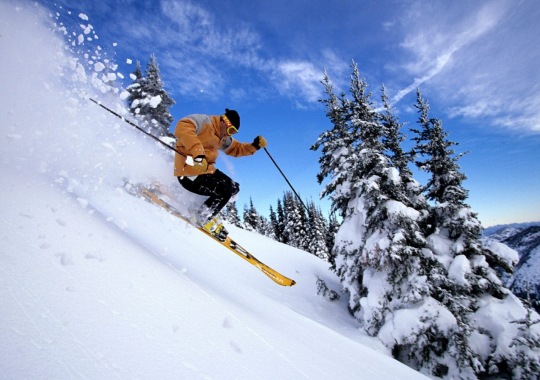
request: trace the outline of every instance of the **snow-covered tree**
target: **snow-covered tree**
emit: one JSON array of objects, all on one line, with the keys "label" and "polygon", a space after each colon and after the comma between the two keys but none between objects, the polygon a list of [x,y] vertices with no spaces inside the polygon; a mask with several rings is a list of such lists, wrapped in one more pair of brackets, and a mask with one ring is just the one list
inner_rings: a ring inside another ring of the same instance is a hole
[{"label": "snow-covered tree", "polygon": [[402,148],[402,144],[406,139],[402,131],[404,124],[399,122],[393,111],[393,107],[390,103],[384,85],[381,90],[381,97],[383,108],[380,114],[380,121],[384,130],[382,140],[383,148],[385,155],[390,159],[390,165],[398,170],[401,185],[398,192],[394,193],[395,198],[406,205],[415,209],[422,213],[420,221],[425,220],[428,214],[428,205],[425,197],[423,194],[423,188],[419,182],[414,179],[410,166],[414,161],[415,151],[405,152]]},{"label": "snow-covered tree", "polygon": [[335,253],[333,249],[335,242],[335,237],[338,231],[341,224],[338,220],[335,213],[331,212],[328,218],[328,232],[326,236],[326,241],[327,251],[329,254],[329,258],[328,260],[331,265],[332,270],[335,270]]},{"label": "snow-covered tree", "polygon": [[240,228],[243,228],[243,225],[240,219],[240,218],[236,204],[236,202],[229,202],[225,207],[222,212],[222,214],[225,220],[234,225]]},{"label": "snow-covered tree", "polygon": [[251,198],[250,197],[250,201],[249,208],[246,204],[244,207],[243,217],[244,225],[247,230],[254,231],[258,231],[259,226],[260,222],[260,216],[253,204],[253,202]]},{"label": "snow-covered tree", "polygon": [[402,148],[402,144],[406,139],[402,132],[403,124],[399,122],[393,111],[394,109],[389,100],[384,86],[381,87],[381,97],[383,108],[382,112],[380,114],[380,120],[381,124],[384,129],[382,140],[384,152],[390,160],[391,166],[395,167],[399,172],[402,179],[407,180],[411,179],[414,175],[408,165],[413,161],[410,153],[406,153]]},{"label": "snow-covered tree", "polygon": [[274,230],[275,232],[276,237],[279,242],[286,243],[288,242],[286,237],[284,233],[285,225],[286,222],[284,209],[282,203],[280,199],[278,199],[277,204],[277,223]]},{"label": "snow-covered tree", "polygon": [[325,71],[323,82],[321,82],[325,88],[325,92],[328,98],[320,101],[326,105],[326,115],[332,124],[332,128],[319,136],[318,141],[310,148],[313,150],[321,149],[321,156],[319,159],[320,171],[317,175],[318,182],[322,183],[326,178],[330,177],[329,181],[324,187],[320,197],[328,196],[332,201],[332,211],[337,211],[342,216],[346,214],[348,202],[351,196],[350,189],[342,185],[350,180],[351,170],[354,165],[355,156],[353,154],[355,146],[356,137],[352,131],[349,122],[349,114],[348,110],[349,106],[343,92],[339,98],[334,92],[334,86],[331,82],[329,77]]},{"label": "snow-covered tree", "polygon": [[305,248],[306,251],[326,261],[329,261],[329,253],[326,241],[327,236],[329,232],[327,224],[319,208],[318,209],[314,202],[308,202],[308,223],[309,227],[307,236],[308,236],[307,246]]},{"label": "snow-covered tree", "polygon": [[[499,249],[484,247],[479,241],[480,224],[466,203],[467,193],[461,184],[465,177],[459,170],[451,147],[454,143],[447,140],[440,121],[428,117],[426,108],[419,102],[421,133],[414,151],[410,154],[401,150],[401,126],[393,114],[383,89],[383,114],[376,114],[365,83],[354,64],[350,88],[353,99],[337,101],[327,81],[327,113],[337,131],[336,121],[345,120],[339,125],[348,137],[348,157],[342,156],[343,148],[329,137],[338,138],[336,134],[324,133],[316,146],[324,149],[320,177],[329,176],[332,187],[327,186],[325,194],[332,199],[334,209],[343,211],[343,221],[337,234],[333,251],[335,262],[334,268],[349,296],[349,308],[370,335],[377,336],[399,360],[431,376],[447,378],[474,378],[491,375],[517,377],[532,373],[538,368],[538,349],[530,344],[538,339],[538,325],[528,330],[510,323],[524,319],[528,309],[503,286],[498,275],[511,266],[513,258]],[[408,165],[414,154],[421,157],[417,162],[432,175],[426,187],[422,188],[413,178]],[[511,312],[502,313],[501,305]],[[515,368],[528,368],[521,372]]]},{"label": "snow-covered tree", "polygon": [[283,200],[284,226],[283,234],[286,244],[300,249],[304,249],[308,242],[308,231],[309,227],[307,223],[307,217],[303,206],[300,204],[291,191],[284,192]]},{"label": "snow-covered tree", "polygon": [[136,61],[135,71],[129,75],[133,82],[126,88],[128,95],[126,99],[130,112],[136,116],[139,114],[136,111],[137,107],[142,101],[145,97],[142,92],[142,84],[143,80],[144,80],[139,61]]},{"label": "snow-covered tree", "polygon": [[[440,120],[429,117],[429,106],[418,90],[416,107],[420,115],[418,121],[419,129],[414,129],[416,145],[414,149],[420,159],[416,161],[418,167],[428,173],[430,177],[424,190],[432,204],[424,232],[429,247],[444,271],[436,276],[430,275],[432,286],[432,296],[452,314],[453,322],[446,339],[442,341],[441,351],[435,360],[437,367],[422,363],[421,368],[431,374],[443,375],[448,378],[471,378],[485,376],[506,376],[514,378],[529,378],[523,374],[539,368],[540,349],[531,342],[537,342],[540,332],[539,326],[525,330],[516,326],[517,321],[525,318],[530,311],[501,282],[501,273],[510,270],[518,255],[510,255],[496,246],[485,246],[480,239],[482,228],[477,216],[466,203],[468,193],[462,184],[466,178],[457,163],[461,155],[455,155],[452,147],[458,144],[449,140]],[[523,373],[519,368],[530,368]]]},{"label": "snow-covered tree", "polygon": [[143,78],[140,69],[138,61],[136,69],[132,76],[134,81],[127,89],[129,96],[127,99],[130,111],[147,128],[152,132],[160,136],[164,136],[168,134],[168,129],[173,119],[168,109],[176,103],[164,89],[164,85],[160,77],[159,70],[155,56],[151,55],[149,63],[146,70],[146,74]]},{"label": "snow-covered tree", "polygon": [[279,232],[278,225],[278,217],[272,206],[271,205],[269,209],[270,221],[269,221],[272,231],[272,235],[273,239],[277,241],[281,241],[281,236],[279,235],[278,237],[278,230]]},{"label": "snow-covered tree", "polygon": [[265,216],[261,215],[259,217],[259,223],[258,227],[257,232],[262,235],[270,238],[275,240],[275,233],[273,227],[271,223]]},{"label": "snow-covered tree", "polygon": [[[517,326],[517,331],[514,335],[510,344],[514,351],[512,357],[507,362],[508,367],[513,369],[512,374],[514,378],[529,379],[538,378],[540,375],[540,362],[538,357],[538,353],[540,345],[540,332],[537,327],[540,322],[540,318],[533,311],[530,304],[524,317],[518,320],[513,321]],[[531,355],[531,348],[536,348],[536,356]]]},{"label": "snow-covered tree", "polygon": [[[351,180],[344,185],[355,190],[350,199],[343,222],[336,237],[336,271],[350,296],[349,307],[354,316],[363,323],[365,331],[376,337],[384,327],[386,332],[395,321],[390,322],[399,311],[406,313],[418,313],[434,327],[416,331],[407,319],[399,321],[403,329],[408,330],[408,339],[417,343],[415,348],[427,355],[436,349],[432,340],[424,340],[427,333],[444,337],[438,326],[443,325],[436,314],[444,311],[435,307],[423,308],[427,304],[435,304],[434,300],[430,299],[430,285],[427,280],[428,271],[439,271],[417,223],[423,214],[408,203],[400,172],[386,155],[383,140],[389,138],[384,134],[389,130],[380,123],[380,117],[374,110],[367,88],[367,83],[360,76],[355,64],[351,82],[350,120],[358,138],[354,155],[358,157]],[[391,346],[395,343],[384,341]]]},{"label": "snow-covered tree", "polygon": [[[349,307],[354,316],[362,321],[361,299],[366,293],[363,281],[363,248],[369,233],[367,229],[368,219],[379,201],[379,178],[374,174],[383,170],[386,166],[386,158],[381,154],[380,129],[367,89],[367,83],[360,77],[356,64],[353,63],[350,90],[353,97],[351,101],[341,101],[339,109],[331,87],[326,87],[329,99],[326,103],[328,116],[334,124],[332,131],[339,133],[324,134],[318,140],[322,143],[325,160],[321,161],[321,173],[331,176],[334,180],[325,189],[332,200],[332,208],[342,213],[344,221],[338,232],[334,249],[336,256],[336,272],[340,278],[345,291],[349,293]],[[347,139],[347,148],[341,146],[339,141],[345,135]],[[328,171],[322,165],[332,169]]]}]

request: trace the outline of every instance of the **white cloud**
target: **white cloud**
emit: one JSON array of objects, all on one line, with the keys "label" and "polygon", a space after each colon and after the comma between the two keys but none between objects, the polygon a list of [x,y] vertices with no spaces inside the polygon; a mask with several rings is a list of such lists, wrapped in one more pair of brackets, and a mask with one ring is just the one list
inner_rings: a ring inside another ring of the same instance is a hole
[{"label": "white cloud", "polygon": [[350,66],[334,52],[330,50],[326,50],[321,52],[320,56],[316,57],[312,60],[290,60],[286,59],[274,62],[268,65],[268,70],[272,72],[273,81],[281,94],[296,100],[296,108],[304,108],[308,106],[308,103],[316,103],[323,98],[323,92],[324,88],[321,83],[325,68],[339,91],[349,84],[342,79],[348,77],[350,70]]},{"label": "white cloud", "polygon": [[[183,94],[198,89],[222,91],[227,85],[226,73],[244,68],[267,77],[268,82],[267,91],[274,86],[280,94],[294,98],[301,102],[316,103],[322,95],[321,82],[324,64],[329,61],[332,67],[339,68],[337,56],[328,51],[322,53],[320,67],[307,60],[282,59],[268,58],[263,55],[264,49],[260,36],[247,25],[236,23],[234,27],[230,27],[225,23],[219,22],[217,15],[189,1],[171,0],[162,0],[161,5],[162,12],[172,21],[166,32],[167,39],[178,42],[174,45],[175,56],[181,56],[177,63],[173,58],[168,59],[167,65],[183,75],[173,82]],[[247,93],[240,88],[233,96]],[[265,96],[259,92],[258,96]]]},{"label": "white cloud", "polygon": [[[94,13],[105,19],[101,27],[106,26],[109,30],[99,30],[106,35],[114,35],[115,42],[130,59],[140,60],[143,71],[149,54],[155,54],[166,87],[179,96],[217,98],[222,96],[233,99],[252,97],[263,99],[279,95],[287,95],[303,104],[317,102],[322,94],[320,82],[324,68],[331,68],[332,74],[344,64],[338,64],[336,55],[328,51],[314,53],[313,57],[278,56],[271,41],[263,41],[257,29],[258,25],[244,21],[239,17],[230,22],[224,19],[218,7],[210,7],[194,0],[161,0],[157,2],[144,2],[137,6],[125,7],[115,4],[90,4],[88,8],[91,21]],[[122,17],[116,17],[121,8]]]},{"label": "white cloud", "polygon": [[163,0],[151,11],[144,12],[144,22],[140,22],[141,12],[126,13],[121,19],[121,24],[117,27],[125,32],[122,46],[133,50],[133,55],[143,58],[152,54],[156,55],[166,85],[180,95],[195,96],[202,93],[206,96],[220,96],[231,85],[230,81],[234,74],[230,73],[243,68],[259,71],[263,63],[259,53],[261,47],[259,35],[247,26],[236,24],[232,26],[219,20],[218,15],[192,1],[174,0]]},{"label": "white cloud", "polygon": [[161,5],[162,12],[169,21],[165,27],[162,21],[159,25],[162,30],[160,38],[163,44],[182,53],[191,53],[181,58],[198,60],[200,64],[207,64],[211,61],[226,62],[241,66],[252,67],[260,63],[258,55],[261,45],[259,35],[248,26],[237,23],[233,26],[219,20],[219,16],[191,1],[173,0],[162,0]]},{"label": "white cloud", "polygon": [[399,91],[393,100],[398,101],[421,85],[430,89],[446,106],[451,117],[462,117],[516,130],[539,131],[540,107],[540,88],[535,88],[534,83],[540,83],[540,51],[536,39],[540,32],[540,28],[535,20],[540,16],[540,8],[529,2],[490,1],[469,3],[458,2],[453,6],[446,6],[444,10],[430,6],[424,2],[417,3],[424,7],[422,12],[415,12],[413,17],[405,19],[403,28],[408,32],[401,45],[412,59],[403,64],[404,71],[414,77],[412,83]]},{"label": "white cloud", "polygon": [[322,87],[320,83],[323,76],[321,68],[315,67],[312,63],[304,61],[285,61],[277,64],[276,69],[276,79],[279,84],[279,91],[284,94],[288,94],[295,98],[299,96],[311,102],[316,102],[320,99]]},{"label": "white cloud", "polygon": [[[487,6],[475,14],[466,17],[458,23],[452,18],[443,21],[440,17],[435,17],[429,10],[422,13],[422,19],[416,17],[409,21],[414,23],[401,46],[414,55],[414,60],[406,63],[404,66],[407,72],[415,76],[413,83],[397,94],[394,101],[398,101],[405,95],[414,90],[423,83],[431,79],[443,71],[453,62],[455,55],[467,47],[473,44],[482,36],[494,28],[502,16],[502,12],[495,7]],[[431,9],[444,19],[444,15],[440,15],[441,9]]]}]

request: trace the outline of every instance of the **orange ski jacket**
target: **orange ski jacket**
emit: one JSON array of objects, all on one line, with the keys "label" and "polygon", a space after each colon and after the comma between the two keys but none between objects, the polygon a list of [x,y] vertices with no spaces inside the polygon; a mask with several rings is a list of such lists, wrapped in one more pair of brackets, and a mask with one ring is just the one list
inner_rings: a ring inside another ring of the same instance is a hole
[{"label": "orange ski jacket", "polygon": [[175,127],[176,145],[176,149],[187,156],[196,157],[200,155],[204,155],[208,163],[208,170],[204,173],[198,173],[193,170],[193,166],[188,165],[186,162],[187,157],[175,153],[174,176],[194,176],[202,174],[210,174],[215,172],[215,164],[220,150],[229,156],[238,157],[251,155],[256,152],[256,148],[250,143],[241,143],[229,136],[222,138],[220,136],[220,116],[216,115],[214,116],[199,114],[195,114],[184,117],[180,120]]}]

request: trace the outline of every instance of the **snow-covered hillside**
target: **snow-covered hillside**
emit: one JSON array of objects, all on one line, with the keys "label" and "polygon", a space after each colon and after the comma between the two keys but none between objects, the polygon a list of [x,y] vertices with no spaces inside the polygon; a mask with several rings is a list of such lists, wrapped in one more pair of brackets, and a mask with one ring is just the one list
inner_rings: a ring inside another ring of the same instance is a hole
[{"label": "snow-covered hillside", "polygon": [[540,226],[540,221],[538,222],[520,223],[516,223],[504,225],[499,225],[488,227],[483,230],[483,235],[491,237],[501,241],[525,228],[535,226]]},{"label": "snow-covered hillside", "polygon": [[[0,175],[2,179],[0,209],[0,378],[11,379],[217,378],[226,379],[308,378],[313,379],[420,379],[425,377],[394,360],[377,340],[367,337],[347,312],[345,299],[334,303],[317,295],[316,278],[323,278],[329,287],[339,292],[340,286],[326,263],[306,253],[230,225],[231,234],[260,259],[298,282],[293,288],[280,287],[251,266],[193,228],[156,207],[125,192],[124,181],[136,183],[159,182],[178,199],[180,208],[202,200],[182,192],[172,174],[172,153],[87,100],[92,96],[121,112],[118,94],[106,89],[99,52],[84,58],[71,56],[63,39],[54,36],[46,25],[51,19],[36,4],[0,2],[0,100],[1,122]],[[74,37],[81,43],[86,39]]]},{"label": "snow-covered hillside", "polygon": [[525,299],[530,298],[536,310],[540,311],[540,223],[535,223],[522,226],[510,226],[502,227],[490,235],[490,238],[500,241],[515,250],[519,255],[520,260],[516,266],[514,274],[509,280],[509,288],[517,295]]}]

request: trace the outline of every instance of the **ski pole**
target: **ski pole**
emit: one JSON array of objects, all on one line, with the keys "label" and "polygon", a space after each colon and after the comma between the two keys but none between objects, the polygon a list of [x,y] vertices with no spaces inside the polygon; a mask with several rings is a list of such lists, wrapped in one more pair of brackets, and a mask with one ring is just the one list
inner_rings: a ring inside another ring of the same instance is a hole
[{"label": "ski pole", "polygon": [[181,152],[162,141],[158,138],[150,133],[149,133],[143,129],[133,122],[125,118],[99,102],[91,98],[89,98],[90,100],[96,104],[124,121],[130,125],[134,127],[140,131],[158,142],[168,148],[174,151],[182,156],[187,157],[187,155]]},{"label": "ski pole", "polygon": [[284,178],[285,180],[296,196],[308,213],[309,213],[309,211],[307,207],[304,203],[301,198],[296,191],[288,179],[283,172],[274,159],[270,154],[266,148],[263,148],[273,163]]}]

